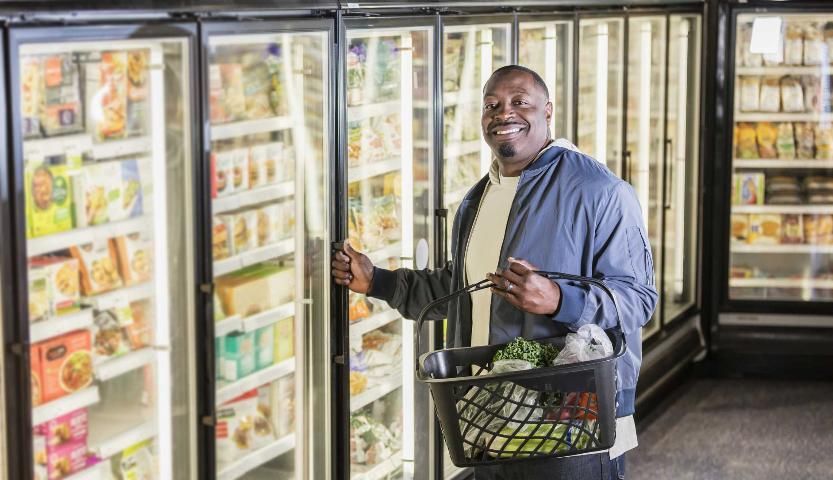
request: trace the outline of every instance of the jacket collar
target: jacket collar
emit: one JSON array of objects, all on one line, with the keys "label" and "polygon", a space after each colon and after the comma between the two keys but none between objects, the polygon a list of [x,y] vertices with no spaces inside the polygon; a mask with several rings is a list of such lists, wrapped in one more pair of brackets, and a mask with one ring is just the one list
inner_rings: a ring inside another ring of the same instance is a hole
[{"label": "jacket collar", "polygon": [[[557,152],[563,148],[579,151],[574,145],[565,139],[560,138],[555,140],[551,140],[538,154],[534,160],[523,170],[522,175],[535,175],[559,160]],[[489,183],[496,184],[500,184],[499,165],[497,158],[493,158],[488,177]]]}]

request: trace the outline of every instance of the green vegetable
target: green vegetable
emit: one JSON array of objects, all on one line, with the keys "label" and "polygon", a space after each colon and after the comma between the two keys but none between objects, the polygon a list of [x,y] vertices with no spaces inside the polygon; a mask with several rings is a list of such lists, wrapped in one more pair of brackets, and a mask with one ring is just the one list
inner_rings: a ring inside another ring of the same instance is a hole
[{"label": "green vegetable", "polygon": [[493,361],[515,359],[524,360],[536,367],[550,366],[558,354],[558,350],[553,346],[548,344],[544,344],[531,340],[527,340],[521,337],[518,337],[494,354]]},{"label": "green vegetable", "polygon": [[572,446],[581,451],[589,447],[591,436],[587,433],[575,427],[559,423],[538,424],[532,423],[523,425],[517,433],[515,427],[506,427],[500,430],[500,435],[495,437],[488,449],[499,451],[498,456],[503,457],[514,457],[524,453],[533,454],[546,454],[567,452]]}]

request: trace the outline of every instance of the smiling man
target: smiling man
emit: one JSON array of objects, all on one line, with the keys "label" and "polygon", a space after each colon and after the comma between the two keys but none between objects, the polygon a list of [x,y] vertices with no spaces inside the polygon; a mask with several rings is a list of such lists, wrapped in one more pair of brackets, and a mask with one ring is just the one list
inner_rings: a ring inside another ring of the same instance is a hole
[{"label": "smiling man", "polygon": [[368,258],[345,243],[344,251],[335,254],[331,265],[335,283],[383,300],[411,320],[431,301],[487,276],[498,288],[476,292],[451,302],[447,309],[439,307],[428,316],[433,320],[448,318],[447,343],[450,347],[504,343],[520,336],[529,339],[561,336],[591,322],[607,329],[617,325],[613,302],[600,291],[572,281],[552,281],[533,273],[537,269],[603,278],[619,299],[627,351],[618,361],[616,442],[609,452],[559,459],[530,460],[504,466],[475,468],[475,479],[624,479],[624,453],[637,445],[633,420],[635,391],[641,360],[641,329],[653,313],[657,301],[652,260],[640,207],[631,186],[608,171],[604,164],[577,151],[568,141],[552,141],[548,127],[552,112],[547,87],[538,74],[524,67],[512,65],[497,69],[483,88],[482,133],[494,156],[491,172],[469,190],[458,210],[452,229],[452,261],[439,269],[418,271],[406,269],[391,271],[374,267]]}]

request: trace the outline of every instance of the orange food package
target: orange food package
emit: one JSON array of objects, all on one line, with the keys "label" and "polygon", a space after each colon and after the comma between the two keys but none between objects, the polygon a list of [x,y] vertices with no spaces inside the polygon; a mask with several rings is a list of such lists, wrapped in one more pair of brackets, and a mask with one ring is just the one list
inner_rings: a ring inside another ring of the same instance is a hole
[{"label": "orange food package", "polygon": [[119,269],[122,279],[126,285],[131,285],[144,282],[150,280],[151,276],[152,262],[152,242],[145,233],[137,232],[127,235],[118,237],[113,240],[113,244],[115,248],[118,259]]},{"label": "orange food package", "polygon": [[42,373],[42,401],[48,402],[87,387],[93,381],[93,366],[91,352],[91,340],[90,331],[80,330],[63,335],[43,342],[39,344],[39,350]]},{"label": "orange food package", "polygon": [[30,359],[31,381],[31,398],[32,406],[38,406],[43,402],[42,397],[42,373],[40,357],[40,349],[38,345],[32,345],[30,348]]}]

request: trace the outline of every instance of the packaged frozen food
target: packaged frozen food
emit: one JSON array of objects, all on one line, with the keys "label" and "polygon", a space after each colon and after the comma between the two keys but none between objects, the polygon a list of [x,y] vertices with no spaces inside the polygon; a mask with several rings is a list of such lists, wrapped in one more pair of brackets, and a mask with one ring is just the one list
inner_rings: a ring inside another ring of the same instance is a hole
[{"label": "packaged frozen food", "polygon": [[810,190],[833,190],[833,176],[811,175],[803,179],[803,185],[805,189]]},{"label": "packaged frozen food", "polygon": [[209,90],[209,115],[211,124],[221,124],[230,121],[230,116],[226,109],[224,98],[224,89],[220,65],[211,62],[208,68]]},{"label": "packaged frozen food", "polygon": [[781,99],[780,82],[778,77],[763,77],[761,85],[761,94],[759,104],[759,110],[765,112],[780,112],[780,107]]},{"label": "packaged frozen food", "polygon": [[130,342],[125,331],[125,327],[133,322],[132,312],[129,303],[125,302],[109,309],[94,311],[94,323],[92,331],[93,345],[93,353],[98,361],[125,354],[131,350]]},{"label": "packaged frozen food", "polygon": [[39,346],[39,351],[42,374],[42,401],[48,402],[86,387],[93,381],[93,367],[91,353],[91,342],[90,331],[80,330],[41,342]]},{"label": "packaged frozen food", "polygon": [[142,215],[143,211],[143,189],[139,161],[135,159],[129,159],[120,162],[121,174],[121,189],[122,211],[120,215],[121,218],[133,218]]},{"label": "packaged frozen food", "polygon": [[34,480],[48,480],[47,459],[47,444],[45,435],[36,427],[33,430],[33,448]]},{"label": "packaged frozen food", "polygon": [[349,319],[351,323],[355,322],[370,316],[371,312],[365,297],[353,294],[350,295],[349,310]]},{"label": "packaged frozen food", "polygon": [[290,180],[293,178],[286,175],[285,172],[279,171],[281,165],[283,161],[284,150],[282,142],[271,142],[266,144],[266,181],[269,185],[277,182]]},{"label": "packaged frozen food", "polygon": [[270,263],[261,263],[238,271],[228,275],[217,278],[215,284],[224,312],[228,315],[238,315],[247,316],[271,309],[294,300],[294,269],[281,267]]},{"label": "packaged frozen food", "polygon": [[41,127],[45,135],[50,136],[66,134],[83,130],[83,120],[80,90],[80,78],[77,64],[69,53],[45,56],[42,61],[43,75],[43,91],[41,113]]},{"label": "packaged frozen food", "polygon": [[231,334],[225,337],[224,353],[221,365],[222,376],[225,381],[236,381],[251,374],[257,369],[256,341],[254,332],[238,333]]},{"label": "packaged frozen food", "polygon": [[802,84],[798,78],[788,76],[781,79],[781,101],[783,112],[803,112],[805,108],[805,104]]},{"label": "packaged frozen food", "polygon": [[153,244],[147,229],[139,232],[117,237],[113,240],[118,257],[119,271],[122,279],[125,285],[131,285],[144,282],[150,280],[152,272],[153,252]]},{"label": "packaged frozen food", "polygon": [[270,443],[275,440],[275,432],[270,423],[258,408],[259,403],[257,390],[251,390],[219,407],[217,411],[216,446],[218,460],[223,463],[231,462],[250,452]]},{"label": "packaged frozen food", "polygon": [[801,215],[791,214],[786,214],[782,216],[782,234],[781,243],[788,244],[800,244],[804,242],[804,233],[802,219]]},{"label": "packaged frozen food", "polygon": [[273,417],[275,432],[278,437],[284,437],[290,434],[294,431],[295,419],[295,386],[294,375],[290,375],[281,378],[271,384],[271,394]]},{"label": "packaged frozen food", "polygon": [[295,179],[296,159],[295,149],[293,145],[289,143],[282,143],[281,159],[282,160],[278,168],[282,179],[281,181],[291,181]]},{"label": "packaged frozen food", "polygon": [[280,217],[279,238],[284,239],[291,238],[294,232],[296,219],[295,204],[293,200],[287,200],[275,204],[281,209]]},{"label": "packaged frozen food", "polygon": [[759,67],[763,65],[763,58],[761,54],[751,52],[752,23],[745,23],[743,24],[739,24],[738,30],[737,51],[737,57],[740,64],[749,67]]},{"label": "packaged frozen food", "polygon": [[275,341],[274,336],[274,328],[271,326],[263,327],[255,331],[255,343],[256,369],[259,370],[266,368],[274,364],[275,355],[274,350]]},{"label": "packaged frozen food", "polygon": [[809,244],[833,244],[833,215],[828,214],[824,215],[804,215],[802,220],[803,222],[805,242]]},{"label": "packaged frozen food", "polygon": [[350,422],[350,445],[351,465],[375,465],[391,457],[400,448],[401,440],[394,432],[401,431],[397,426],[388,427],[380,423],[373,416],[359,413],[351,415]]},{"label": "packaged frozen food", "polygon": [[76,226],[82,227],[106,223],[123,219],[125,211],[122,201],[122,184],[119,180],[122,176],[121,162],[111,161],[84,165],[73,178],[73,186]]},{"label": "packaged frozen food", "polygon": [[740,110],[746,112],[754,112],[759,110],[760,90],[760,77],[756,76],[745,76],[740,79],[741,94],[740,97]]},{"label": "packaged frozen food", "polygon": [[117,478],[125,480],[148,480],[158,478],[157,470],[155,466],[155,460],[153,440],[147,440],[133,445],[120,452],[118,456],[114,458],[114,463],[113,468],[116,472]]},{"label": "packaged frozen food", "polygon": [[260,55],[250,54],[245,54],[243,58],[243,81],[246,112],[246,117],[252,119],[265,118],[273,115],[271,100],[271,76],[267,66],[263,61]]},{"label": "packaged frozen food", "polygon": [[353,121],[348,124],[347,140],[348,140],[347,150],[348,160],[348,166],[355,167],[362,165],[362,122]]},{"label": "packaged frozen food", "polygon": [[98,62],[89,62],[87,69],[87,91],[89,105],[87,109],[87,123],[97,141],[124,137],[126,133],[127,109],[127,55],[125,51],[107,51],[102,53]]},{"label": "packaged frozen food", "polygon": [[282,116],[287,115],[288,111],[288,102],[287,93],[285,90],[282,75],[284,68],[281,45],[272,42],[267,48],[267,53],[263,62],[268,70],[270,83],[270,92],[269,96],[272,109],[275,115]]},{"label": "packaged frozen food", "polygon": [[383,140],[385,155],[386,158],[399,154],[401,150],[401,121],[399,115],[389,115],[377,119],[376,129]]},{"label": "packaged frozen food", "polygon": [[47,451],[47,464],[48,478],[51,480],[58,480],[85,469],[87,465],[87,446],[86,441],[73,441],[57,446]]},{"label": "packaged frozen food", "polygon": [[780,159],[790,160],[795,159],[796,155],[795,139],[792,122],[785,122],[778,125],[776,145],[778,157]]},{"label": "packaged frozen food", "polygon": [[40,350],[40,345],[35,344],[30,347],[30,367],[31,389],[31,398],[32,406],[38,406],[44,402],[43,395],[43,374]]},{"label": "packaged frozen food", "polygon": [[40,117],[40,107],[44,93],[43,89],[41,63],[41,57],[37,56],[23,56],[20,61],[20,75],[21,89],[20,93],[21,111],[21,133],[24,138],[31,138],[41,136]]},{"label": "packaged frozen food", "polygon": [[826,205],[833,204],[833,190],[829,190],[825,191],[815,191],[807,194],[807,203],[813,205]]},{"label": "packaged frozen food", "polygon": [[802,196],[797,192],[780,192],[778,193],[767,194],[766,201],[767,204],[780,205],[799,205],[803,203]]},{"label": "packaged frozen food", "polygon": [[804,32],[804,42],[803,61],[804,65],[819,65],[826,62],[827,58],[824,40],[820,26],[814,22],[809,22],[803,25]]},{"label": "packaged frozen food", "polygon": [[234,174],[234,164],[235,156],[232,151],[217,151],[211,153],[212,169],[213,173],[212,184],[213,189],[216,194],[215,196],[219,197],[233,193],[235,189]]},{"label": "packaged frozen food", "polygon": [[739,242],[746,242],[749,231],[749,218],[748,214],[731,214],[731,222],[732,240]]},{"label": "packaged frozen food", "polygon": [[227,121],[241,120],[246,118],[246,107],[245,92],[243,82],[243,67],[239,64],[221,64],[219,67],[222,80],[222,84],[223,92],[221,97]]},{"label": "packaged frozen food", "polygon": [[244,148],[235,148],[229,152],[231,157],[232,165],[232,175],[231,179],[234,191],[238,191],[247,190],[249,187],[249,160],[248,149]]},{"label": "packaged frozen food", "polygon": [[282,219],[283,209],[278,204],[268,204],[256,210],[257,216],[257,246],[264,246],[273,244],[279,241],[281,237]]},{"label": "packaged frozen food", "polygon": [[782,236],[781,229],[781,216],[777,214],[750,214],[749,233],[748,241],[752,244],[779,244]]},{"label": "packaged frozen food", "polygon": [[32,269],[42,269],[46,277],[48,301],[48,312],[52,315],[59,315],[79,310],[80,304],[80,288],[79,283],[80,273],[79,262],[75,258],[56,256],[41,256],[30,258],[29,263]]},{"label": "packaged frozen food", "polygon": [[73,205],[70,178],[71,169],[62,165],[43,165],[25,171],[25,199],[28,233],[30,238],[66,231],[73,228]]},{"label": "packaged frozen food", "polygon": [[815,137],[816,159],[820,159],[829,160],[833,159],[833,124],[827,123],[820,123],[815,125]]},{"label": "packaged frozen food", "polygon": [[79,265],[81,277],[81,290],[84,296],[94,295],[121,287],[123,283],[118,271],[116,256],[107,239],[97,239],[90,243],[71,247],[70,251],[73,257],[79,261]]},{"label": "packaged frozen food", "polygon": [[754,124],[746,123],[738,123],[735,130],[736,148],[736,156],[740,159],[752,159],[759,158],[756,137],[757,133]]},{"label": "packaged frozen food", "polygon": [[800,78],[802,82],[804,101],[805,103],[804,110],[808,112],[822,112],[822,94],[821,83],[819,77],[811,75],[807,75]]},{"label": "packaged frozen food", "polygon": [[784,62],[788,65],[801,65],[803,61],[804,48],[803,47],[803,30],[801,25],[796,23],[788,23],[786,26],[786,30],[784,38]]},{"label": "packaged frozen food", "polygon": [[232,250],[235,255],[248,251],[257,247],[257,233],[258,219],[257,210],[246,210],[230,215],[230,226]]},{"label": "packaged frozen food", "polygon": [[46,449],[51,450],[63,444],[74,442],[85,442],[88,435],[88,412],[86,408],[81,408],[51,419],[44,423],[35,427],[36,432],[44,437],[46,441]]},{"label": "packaged frozen food", "polygon": [[276,322],[274,326],[274,363],[279,363],[294,356],[294,317],[287,317]]},{"label": "packaged frozen food", "polygon": [[796,144],[796,157],[799,159],[814,159],[814,125],[810,122],[800,122],[794,124]]},{"label": "packaged frozen food", "polygon": [[267,184],[267,153],[266,146],[262,144],[260,145],[254,145],[250,148],[248,170],[248,183],[250,188],[255,188]]},{"label": "packaged frozen food", "polygon": [[214,216],[212,219],[212,256],[213,260],[218,260],[230,257],[231,255],[231,245],[229,225],[227,222],[231,218],[227,216]]},{"label": "packaged frozen food", "polygon": [[345,55],[347,74],[347,99],[350,106],[362,104],[365,79],[367,56],[367,46],[364,39],[352,39]]},{"label": "packaged frozen food", "polygon": [[28,306],[29,322],[35,322],[39,321],[50,315],[50,302],[48,278],[45,268],[41,267],[34,267],[30,265],[28,272]]},{"label": "packaged frozen food", "polygon": [[779,192],[799,192],[801,188],[797,177],[786,175],[771,175],[766,178],[766,189],[768,193]]},{"label": "packaged frozen food", "polygon": [[140,136],[146,134],[149,111],[148,84],[149,64],[149,50],[145,49],[127,50],[127,120],[127,136]]},{"label": "packaged frozen food", "polygon": [[131,322],[125,324],[122,320],[122,324],[131,349],[136,350],[150,345],[152,341],[152,328],[148,316],[151,312],[149,302],[150,301],[144,300],[130,303]]},{"label": "packaged frozen food", "polygon": [[776,146],[777,142],[778,130],[774,124],[767,122],[759,122],[756,127],[756,134],[758,147],[758,151],[760,158],[771,159],[777,158],[777,150]]}]

